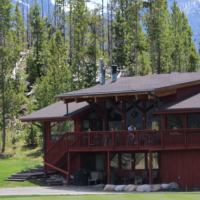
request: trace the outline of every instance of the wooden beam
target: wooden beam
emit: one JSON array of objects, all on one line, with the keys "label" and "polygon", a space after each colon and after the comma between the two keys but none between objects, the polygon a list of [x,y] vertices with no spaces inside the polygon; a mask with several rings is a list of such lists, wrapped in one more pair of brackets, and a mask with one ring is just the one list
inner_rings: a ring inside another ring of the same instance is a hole
[{"label": "wooden beam", "polygon": [[[128,99],[127,98],[127,96],[115,96],[116,101],[120,101]],[[132,95],[134,96],[130,96],[129,98],[134,98],[136,96]]]},{"label": "wooden beam", "polygon": [[156,107],[158,107],[158,103],[152,100],[153,99],[148,99],[147,101],[151,103]]},{"label": "wooden beam", "polygon": [[107,99],[110,100],[110,98],[108,97],[94,97],[95,102],[97,102],[106,101]]},{"label": "wooden beam", "polygon": [[148,96],[148,92],[138,92],[140,93],[134,92],[136,93],[127,93],[113,94],[98,95],[91,95],[85,96],[87,95],[81,96],[77,96],[79,97],[75,96],[60,97],[58,97],[64,99],[62,100],[66,99],[70,99],[81,98],[87,98],[102,97],[108,97],[123,96],[133,96],[137,94],[140,94],[138,95],[143,94],[147,94]]},{"label": "wooden beam", "polygon": [[122,114],[123,113],[122,109],[121,109],[114,103],[110,100],[106,100],[106,102],[107,102],[113,107],[117,110]]},{"label": "wooden beam", "polygon": [[143,99],[148,99],[148,95],[144,94],[142,95],[134,95],[136,96],[136,100]]},{"label": "wooden beam", "polygon": [[144,110],[139,106],[131,99],[127,98],[126,100],[135,107],[142,112],[144,112]]},{"label": "wooden beam", "polygon": [[86,102],[96,110],[96,111],[101,112],[99,107],[92,102],[93,101],[86,100]]},{"label": "wooden beam", "polygon": [[75,102],[78,103],[87,101],[94,100],[91,98],[75,98]]},{"label": "wooden beam", "polygon": [[157,97],[154,96],[162,97],[165,96],[167,96],[171,95],[176,94],[176,90],[170,90],[168,91],[156,93],[153,94],[156,96],[149,95],[148,94],[148,99],[152,99]]},{"label": "wooden beam", "polygon": [[64,104],[65,104],[73,102],[75,102],[75,99],[65,99],[63,100]]}]

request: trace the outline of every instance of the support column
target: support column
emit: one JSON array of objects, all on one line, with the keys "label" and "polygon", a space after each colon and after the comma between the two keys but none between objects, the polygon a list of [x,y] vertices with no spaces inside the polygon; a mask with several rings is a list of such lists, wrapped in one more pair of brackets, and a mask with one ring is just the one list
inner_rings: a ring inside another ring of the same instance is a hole
[{"label": "support column", "polygon": [[142,129],[146,129],[146,101],[144,98],[142,101],[142,110],[143,108],[142,117]]},{"label": "support column", "polygon": [[123,100],[122,103],[122,130],[126,130],[126,100]]},{"label": "support column", "polygon": [[68,150],[68,170],[67,181],[67,185],[70,185],[70,152]]},{"label": "support column", "polygon": [[108,150],[107,155],[107,176],[108,174],[107,179],[107,184],[110,184],[110,153]]},{"label": "support column", "polygon": [[149,151],[149,183],[151,186],[152,182],[152,153],[153,152]]}]

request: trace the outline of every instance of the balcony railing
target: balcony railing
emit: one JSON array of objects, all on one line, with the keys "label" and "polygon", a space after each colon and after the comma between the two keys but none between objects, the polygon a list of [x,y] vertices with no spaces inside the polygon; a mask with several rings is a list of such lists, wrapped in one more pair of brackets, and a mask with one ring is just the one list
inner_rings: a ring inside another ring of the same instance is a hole
[{"label": "balcony railing", "polygon": [[128,150],[148,150],[175,149],[196,148],[200,148],[200,129],[174,129],[172,130],[165,130],[153,131],[149,130],[131,131],[112,131],[90,132],[75,132],[65,133],[67,140],[65,140],[66,144],[66,149],[72,151],[102,151],[109,150],[107,151]]}]

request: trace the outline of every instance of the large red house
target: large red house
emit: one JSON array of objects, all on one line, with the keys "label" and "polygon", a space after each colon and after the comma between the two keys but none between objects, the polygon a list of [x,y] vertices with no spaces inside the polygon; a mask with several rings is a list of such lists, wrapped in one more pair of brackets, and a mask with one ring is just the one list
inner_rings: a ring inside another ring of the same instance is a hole
[{"label": "large red house", "polygon": [[[44,121],[44,129],[45,153],[44,157],[45,173],[53,169],[61,172],[67,175],[69,185],[70,183],[70,177],[77,169],[82,168],[92,171],[99,171],[107,173],[107,182],[110,183],[110,173],[114,170],[116,175],[122,178],[128,176],[131,171],[135,171],[136,176],[140,176],[144,170],[148,170],[149,182],[152,183],[152,175],[154,171],[158,173],[153,183],[162,183],[177,182],[180,187],[200,187],[200,77],[200,73],[182,73],[151,75],[139,77],[126,77],[120,78],[115,81],[109,80],[102,85],[100,84],[93,87],[76,91],[60,94],[55,97],[61,100],[36,112],[20,119],[24,122],[32,122]],[[129,126],[133,124],[133,130],[127,131]]]}]

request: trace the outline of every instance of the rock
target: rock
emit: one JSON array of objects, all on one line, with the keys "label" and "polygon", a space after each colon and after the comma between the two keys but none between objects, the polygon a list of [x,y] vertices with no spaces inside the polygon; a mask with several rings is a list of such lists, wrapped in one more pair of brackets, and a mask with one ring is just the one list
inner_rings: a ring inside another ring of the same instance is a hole
[{"label": "rock", "polygon": [[96,185],[95,188],[94,186],[95,190],[99,190],[102,191],[104,189],[105,185],[103,184],[98,184],[100,185]]},{"label": "rock", "polygon": [[171,182],[173,183],[169,183],[169,188],[172,189],[178,189],[179,187],[179,185],[175,182]]},{"label": "rock", "polygon": [[159,184],[155,185],[152,185],[152,192],[156,192],[161,190],[162,188],[163,187]]},{"label": "rock", "polygon": [[113,191],[115,189],[116,185],[112,185],[108,184],[104,187],[104,191]]},{"label": "rock", "polygon": [[169,187],[170,189],[169,184],[161,184],[162,189],[169,189]]},{"label": "rock", "polygon": [[129,192],[136,191],[136,190],[138,186],[129,184],[129,185],[126,186],[124,190],[125,191]]},{"label": "rock", "polygon": [[127,185],[120,185],[116,186],[114,190],[117,191],[124,191],[124,190],[126,186]]},{"label": "rock", "polygon": [[151,192],[152,190],[152,186],[150,185],[140,185],[142,186],[138,186],[137,189],[138,192]]}]

